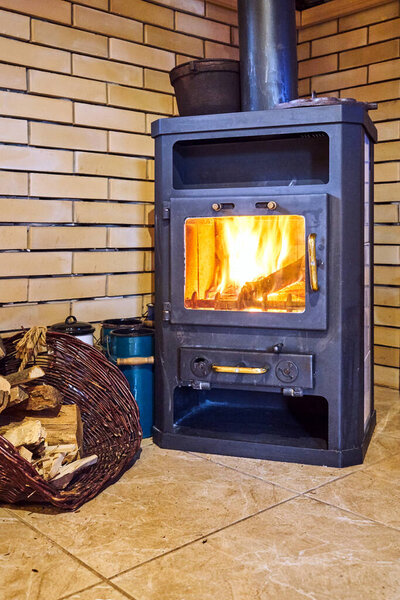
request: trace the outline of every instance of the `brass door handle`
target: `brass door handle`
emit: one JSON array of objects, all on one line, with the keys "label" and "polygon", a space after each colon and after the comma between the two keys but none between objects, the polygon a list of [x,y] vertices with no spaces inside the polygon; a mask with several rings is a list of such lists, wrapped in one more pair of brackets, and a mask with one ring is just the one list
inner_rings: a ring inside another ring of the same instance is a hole
[{"label": "brass door handle", "polygon": [[309,272],[310,284],[312,291],[319,291],[318,278],[317,268],[316,251],[316,233],[311,233],[308,237],[308,252]]},{"label": "brass door handle", "polygon": [[218,365],[212,364],[212,370],[219,373],[224,373],[247,374],[265,374],[269,369],[265,367],[242,367],[228,366]]}]

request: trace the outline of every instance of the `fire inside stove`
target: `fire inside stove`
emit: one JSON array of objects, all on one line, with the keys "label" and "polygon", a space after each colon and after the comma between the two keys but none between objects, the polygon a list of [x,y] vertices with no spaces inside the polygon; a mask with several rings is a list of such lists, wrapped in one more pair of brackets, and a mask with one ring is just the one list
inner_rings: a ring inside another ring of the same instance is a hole
[{"label": "fire inside stove", "polygon": [[232,216],[209,218],[188,218],[185,222],[185,297],[184,306],[188,309],[233,311],[300,313],[305,311],[305,274],[306,270],[305,251],[305,220],[303,216],[295,215],[263,215],[261,216]]}]

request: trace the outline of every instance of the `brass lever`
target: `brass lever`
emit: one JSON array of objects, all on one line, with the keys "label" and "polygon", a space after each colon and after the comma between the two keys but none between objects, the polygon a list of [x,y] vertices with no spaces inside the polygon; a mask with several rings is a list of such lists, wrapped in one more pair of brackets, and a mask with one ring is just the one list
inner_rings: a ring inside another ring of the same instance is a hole
[{"label": "brass lever", "polygon": [[317,268],[316,251],[316,233],[311,233],[308,237],[308,252],[309,272],[310,284],[312,291],[319,291],[318,278]]},{"label": "brass lever", "polygon": [[213,364],[212,367],[213,371],[220,373],[224,373],[247,374],[264,374],[269,370],[264,367],[255,368],[257,367],[250,368],[252,367],[241,367],[227,366],[217,365]]}]

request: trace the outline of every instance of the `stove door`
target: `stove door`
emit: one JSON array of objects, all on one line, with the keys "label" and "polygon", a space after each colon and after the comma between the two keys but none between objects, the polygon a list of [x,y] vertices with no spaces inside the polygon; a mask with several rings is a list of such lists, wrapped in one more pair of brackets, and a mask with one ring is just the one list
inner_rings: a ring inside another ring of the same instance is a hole
[{"label": "stove door", "polygon": [[322,330],[327,328],[327,225],[328,196],[312,195],[187,198],[172,198],[166,214],[171,218],[171,323],[253,327],[312,329]]}]

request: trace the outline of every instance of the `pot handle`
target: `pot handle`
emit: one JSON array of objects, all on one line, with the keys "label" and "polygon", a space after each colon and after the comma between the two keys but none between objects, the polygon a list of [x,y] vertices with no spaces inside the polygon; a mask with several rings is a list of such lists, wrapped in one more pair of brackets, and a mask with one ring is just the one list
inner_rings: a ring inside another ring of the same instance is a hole
[{"label": "pot handle", "polygon": [[65,324],[70,324],[75,323],[77,322],[77,318],[75,316],[71,315],[65,319]]}]

